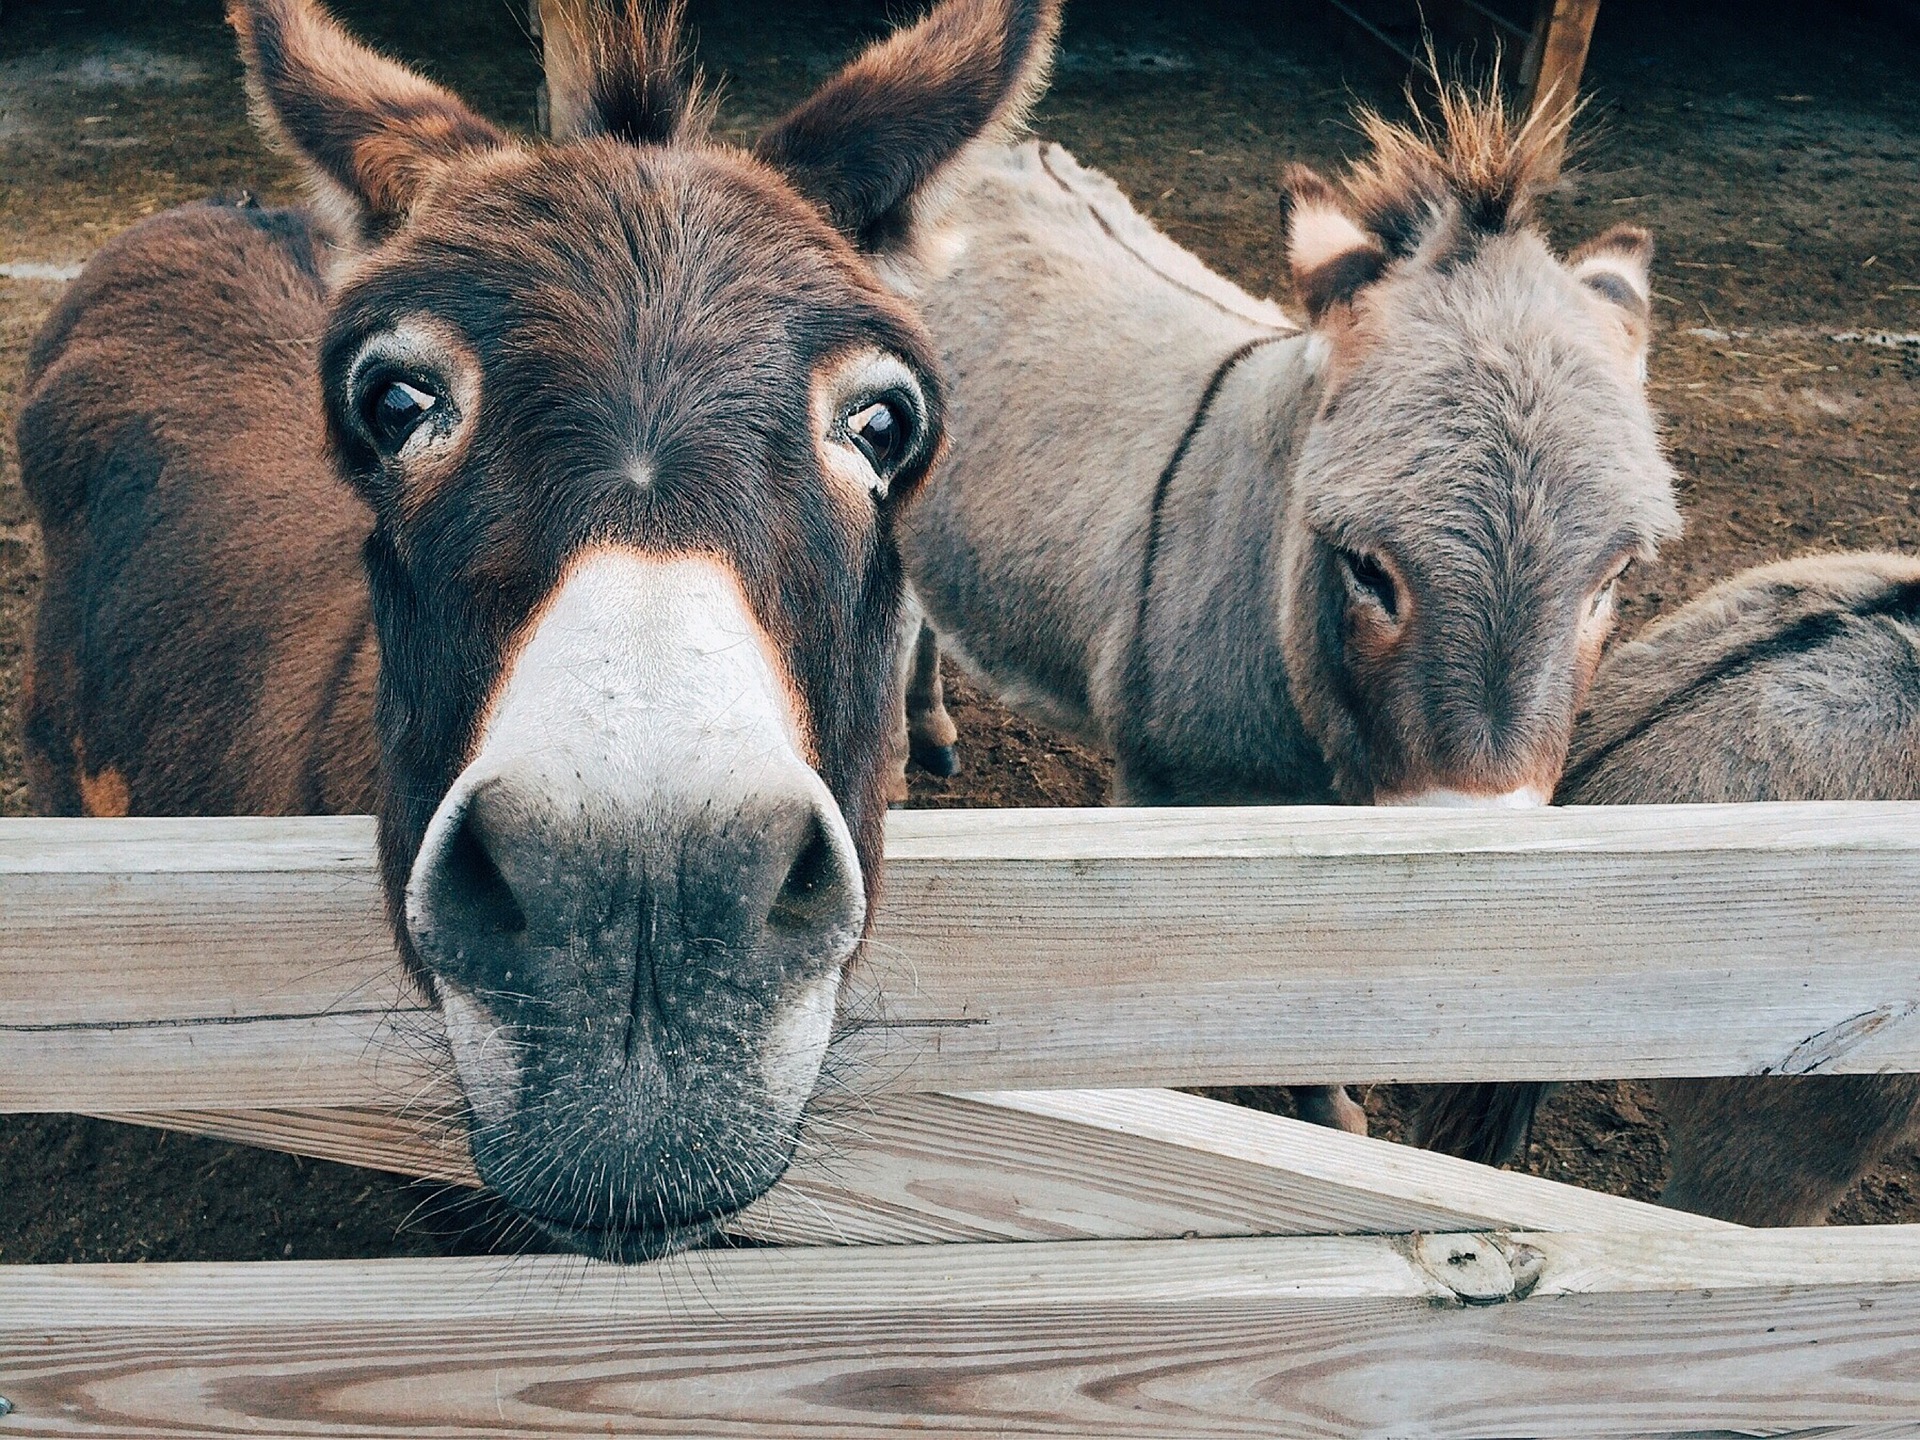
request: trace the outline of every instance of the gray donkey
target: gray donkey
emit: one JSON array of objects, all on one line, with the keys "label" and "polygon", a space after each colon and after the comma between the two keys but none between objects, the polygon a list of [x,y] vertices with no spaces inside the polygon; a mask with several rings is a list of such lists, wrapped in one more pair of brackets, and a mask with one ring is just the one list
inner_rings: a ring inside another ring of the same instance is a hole
[{"label": "gray donkey", "polygon": [[[1750,570],[1718,586],[1609,654],[1600,669],[1562,781],[1561,799],[1589,804],[1920,798],[1920,561],[1887,553],[1802,558]],[[1748,1224],[1817,1224],[1863,1173],[1896,1144],[1920,1132],[1920,1075],[1677,1079],[1656,1086],[1667,1122],[1673,1168],[1662,1202]],[[1544,1084],[1438,1086],[1429,1096],[1421,1128],[1427,1145],[1495,1164],[1521,1148]]]},{"label": "gray donkey", "polygon": [[[984,151],[945,216],[950,252],[919,295],[954,382],[949,462],[902,529],[912,585],[943,645],[1007,703],[1114,752],[1116,802],[1155,804],[1314,802],[1540,805],[1557,787],[1577,709],[1613,623],[1614,586],[1628,565],[1679,529],[1670,476],[1644,392],[1651,240],[1641,229],[1614,228],[1561,260],[1529,217],[1547,133],[1512,123],[1500,103],[1448,88],[1435,119],[1404,126],[1362,114],[1370,151],[1337,184],[1300,165],[1288,169],[1287,254],[1307,326],[1238,290],[1155,230],[1108,181],[1051,144]],[[914,691],[914,748],[944,768],[951,737],[922,644]],[[1329,1091],[1301,1105],[1311,1117],[1362,1129],[1359,1107]]]},{"label": "gray donkey", "polygon": [[1555,790],[1576,710],[1610,628],[1615,580],[1679,527],[1670,476],[1643,391],[1651,241],[1640,229],[1612,229],[1562,262],[1528,218],[1543,133],[1511,124],[1499,103],[1450,90],[1432,127],[1361,116],[1372,150],[1337,186],[1300,165],[1288,170],[1288,256],[1308,327],[1233,288],[1152,228],[1108,181],[1049,144],[986,151],[947,216],[956,253],[920,295],[955,384],[951,457],[903,531],[914,588],[943,644],[1005,700],[1115,753],[1115,799],[1129,803],[1296,802],[1539,804]]}]

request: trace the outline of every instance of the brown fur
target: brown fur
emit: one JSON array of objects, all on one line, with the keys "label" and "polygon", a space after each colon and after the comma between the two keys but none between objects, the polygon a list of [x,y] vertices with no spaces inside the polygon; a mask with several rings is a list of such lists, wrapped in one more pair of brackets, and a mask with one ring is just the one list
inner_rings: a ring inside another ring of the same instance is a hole
[{"label": "brown fur", "polygon": [[228,12],[247,64],[247,82],[256,123],[304,161],[310,185],[328,216],[337,222],[354,219],[368,235],[384,235],[403,220],[436,168],[477,150],[506,146],[507,137],[439,86],[360,45],[323,11],[300,0],[234,1]]},{"label": "brown fur", "polygon": [[[1004,139],[1023,123],[1027,110],[1044,89],[1060,18],[1057,5],[1017,5],[1008,0],[996,5],[946,6],[933,13],[910,42],[903,33],[874,47],[763,138],[756,152],[793,178],[844,230],[872,250],[890,247],[907,229],[909,203],[973,138]],[[966,97],[968,102],[943,109],[920,104],[918,98],[931,88]],[[895,129],[904,123],[921,132],[922,144],[902,147]],[[943,156],[937,165],[902,163],[915,155]]]},{"label": "brown fur", "polygon": [[[335,479],[323,447],[319,388],[312,369],[322,322],[324,245],[277,213],[204,205],[170,213],[110,243],[62,298],[30,355],[20,430],[24,480],[39,514],[48,558],[35,649],[36,682],[25,716],[31,794],[40,813],[102,813],[81,794],[80,773],[117,775],[121,814],[274,814],[373,809],[378,752],[370,721],[376,650],[358,554],[371,520],[366,504]],[[272,415],[277,425],[265,431],[228,410],[207,413],[207,396]]]},{"label": "brown fur", "polygon": [[[1817,556],[1761,567],[1726,581],[1615,650],[1602,665],[1572,749],[1562,799],[1581,804],[1920,799],[1920,562],[1900,555]],[[1920,1076],[1899,1075],[1692,1079],[1657,1083],[1669,1135],[1673,1169],[1662,1202],[1749,1225],[1818,1224],[1861,1175],[1920,1125]],[[1422,1118],[1422,1144],[1491,1163],[1507,1159],[1522,1144],[1543,1085],[1440,1086]]]}]

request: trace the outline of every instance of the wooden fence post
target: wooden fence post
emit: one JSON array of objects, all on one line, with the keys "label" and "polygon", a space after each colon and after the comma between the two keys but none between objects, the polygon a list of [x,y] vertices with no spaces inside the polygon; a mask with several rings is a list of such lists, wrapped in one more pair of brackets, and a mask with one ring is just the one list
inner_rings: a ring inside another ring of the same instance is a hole
[{"label": "wooden fence post", "polygon": [[539,86],[540,129],[549,136],[564,138],[574,133],[581,115],[584,62],[581,46],[593,0],[532,0],[532,27],[542,43],[544,77]]},{"label": "wooden fence post", "polygon": [[1600,0],[1540,0],[1533,33],[1522,59],[1519,77],[1525,111],[1534,121],[1553,125],[1557,132],[1548,151],[1542,175],[1557,176],[1564,156],[1567,129],[1578,101],[1579,90]]}]

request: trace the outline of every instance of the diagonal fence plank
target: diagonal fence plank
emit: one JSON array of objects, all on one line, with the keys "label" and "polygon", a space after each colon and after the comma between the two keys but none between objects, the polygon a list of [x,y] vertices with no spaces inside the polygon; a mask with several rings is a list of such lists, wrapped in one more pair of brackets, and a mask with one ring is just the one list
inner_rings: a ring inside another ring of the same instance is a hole
[{"label": "diagonal fence plank", "polygon": [[[1671,1231],[1729,1228],[1725,1223],[1164,1090],[987,1093],[885,1097],[858,1108],[812,1115],[797,1163],[784,1180],[729,1227],[736,1236],[782,1245],[904,1244],[999,1240],[1133,1239],[1485,1229]],[[459,1133],[379,1112],[340,1111],[135,1113],[102,1117],[157,1125],[459,1183],[476,1183]]]}]

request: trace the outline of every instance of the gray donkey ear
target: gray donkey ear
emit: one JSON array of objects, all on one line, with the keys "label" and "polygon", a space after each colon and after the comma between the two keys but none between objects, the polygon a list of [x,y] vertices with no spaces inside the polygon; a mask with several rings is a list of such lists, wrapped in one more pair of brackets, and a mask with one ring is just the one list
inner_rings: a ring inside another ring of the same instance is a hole
[{"label": "gray donkey ear", "polygon": [[1586,287],[1618,309],[1620,319],[1644,369],[1644,359],[1651,332],[1651,265],[1654,253],[1654,240],[1649,232],[1636,226],[1622,225],[1610,229],[1579,247],[1568,259],[1569,271]]},{"label": "gray donkey ear", "polygon": [[1583,244],[1569,258],[1569,266],[1576,278],[1611,301],[1644,317],[1650,310],[1650,271],[1655,248],[1651,233],[1637,226],[1619,225]]},{"label": "gray donkey ear", "polygon": [[1287,257],[1295,289],[1315,324],[1336,307],[1350,303],[1360,289],[1378,279],[1389,262],[1383,245],[1348,214],[1334,185],[1308,166],[1297,164],[1288,166],[1283,177],[1286,211],[1285,230]]}]

